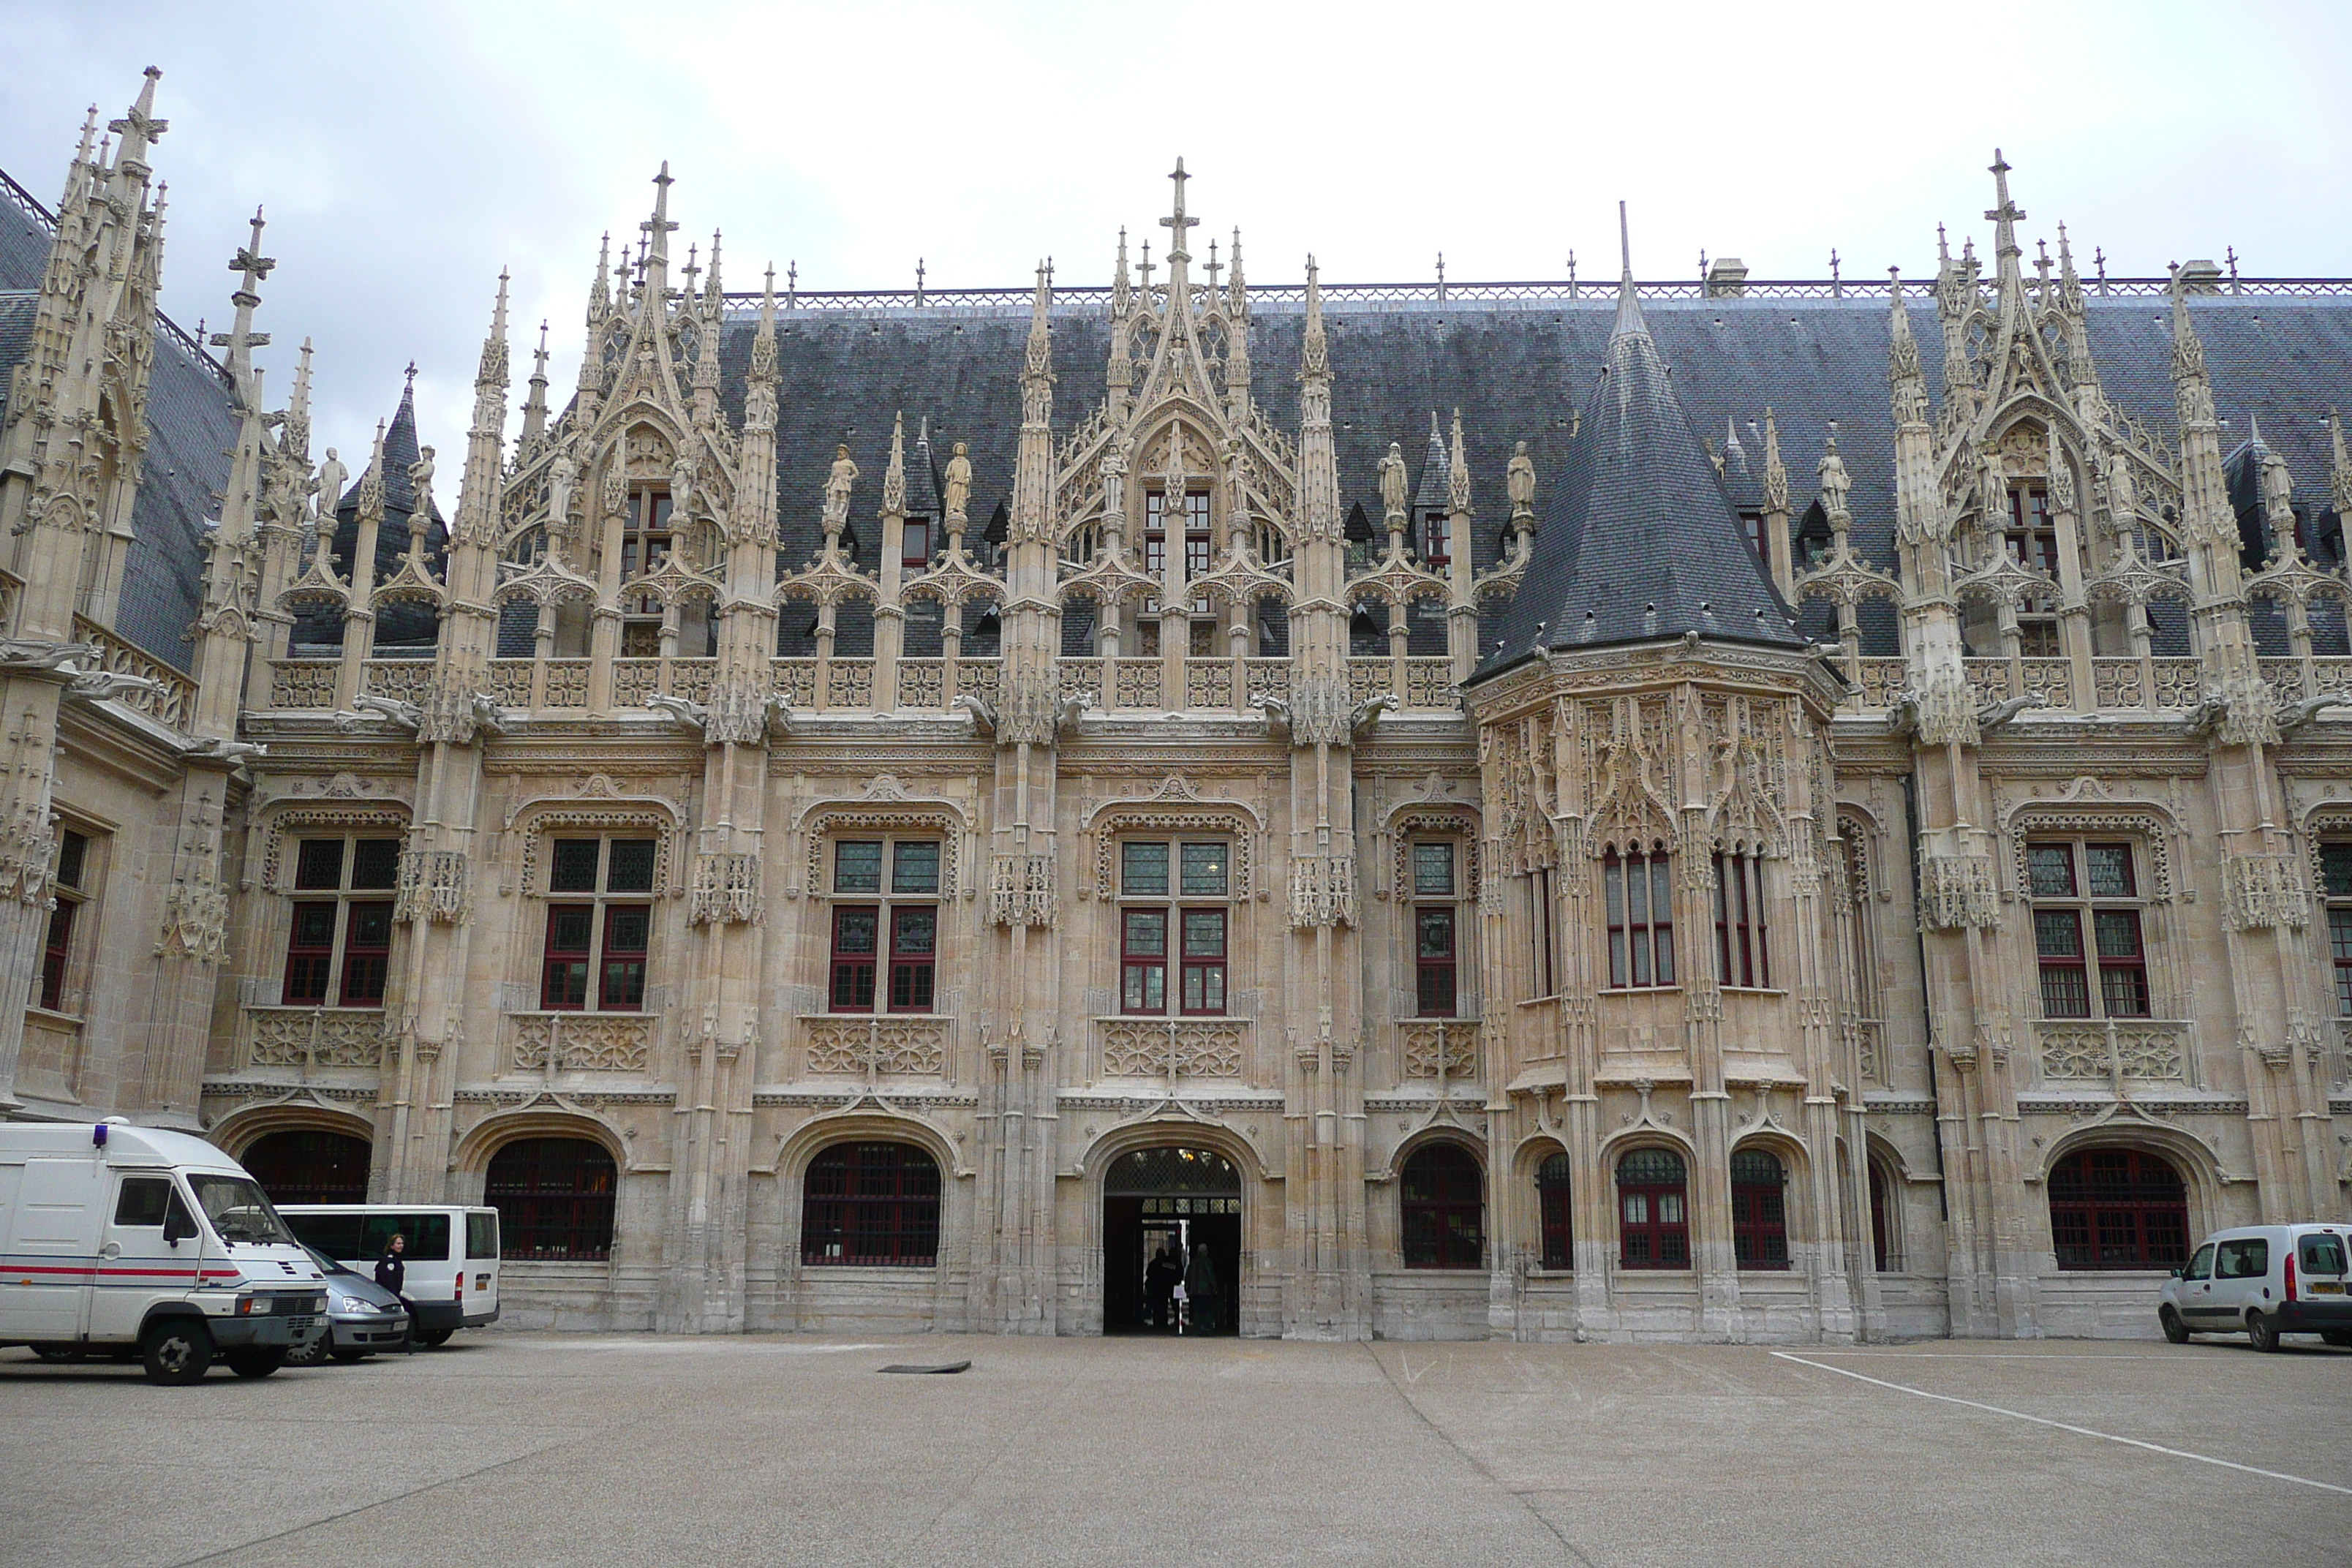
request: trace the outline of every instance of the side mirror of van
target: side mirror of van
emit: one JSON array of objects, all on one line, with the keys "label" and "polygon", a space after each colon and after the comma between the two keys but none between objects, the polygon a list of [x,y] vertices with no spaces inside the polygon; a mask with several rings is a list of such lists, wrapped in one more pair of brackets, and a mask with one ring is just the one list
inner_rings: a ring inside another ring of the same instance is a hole
[{"label": "side mirror of van", "polygon": [[2170,1278],[2180,1279],[2185,1275],[2185,1266],[2175,1266],[2169,1270]]},{"label": "side mirror of van", "polygon": [[182,1212],[176,1204],[166,1212],[162,1230],[163,1237],[167,1246],[176,1247],[180,1241],[194,1236],[192,1217]]}]

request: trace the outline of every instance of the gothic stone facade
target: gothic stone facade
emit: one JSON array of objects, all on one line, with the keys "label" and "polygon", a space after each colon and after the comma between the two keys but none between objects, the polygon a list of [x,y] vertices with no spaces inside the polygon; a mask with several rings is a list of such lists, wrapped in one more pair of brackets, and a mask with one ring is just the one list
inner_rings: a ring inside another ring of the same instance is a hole
[{"label": "gothic stone facade", "polygon": [[[0,1025],[0,1113],[184,1124],[243,1155],[288,1132],[355,1139],[377,1201],[480,1201],[507,1151],[510,1317],[604,1328],[1095,1332],[1129,1310],[1132,1153],[1181,1147],[1223,1170],[1239,1330],[1259,1335],[1780,1340],[2150,1332],[2153,1282],[2185,1233],[2346,1212],[2346,994],[2328,937],[2352,833],[2352,707],[2342,528],[2352,469],[2326,409],[2352,380],[2352,296],[2231,280],[2085,281],[2066,247],[2028,265],[1999,168],[1991,268],[1947,253],[1925,294],[1748,283],[1372,289],[1248,283],[1238,238],[1201,262],[1180,172],[1159,266],[1120,249],[1108,289],[847,297],[723,290],[718,242],[679,262],[666,172],[640,241],[598,261],[577,390],[551,407],[542,347],[513,439],[502,284],[446,531],[406,403],[359,475],[311,456],[306,387],[265,415],[252,321],[268,264],[257,223],[217,363],[167,342],[180,390],[158,399],[152,83],[108,146],[83,140],[57,213],[18,202],[0,500],[6,549],[5,967],[32,1004]],[[222,521],[173,546],[150,443],[209,419],[226,463],[182,458]],[[185,639],[128,635],[124,574],[161,547],[193,604]]]}]

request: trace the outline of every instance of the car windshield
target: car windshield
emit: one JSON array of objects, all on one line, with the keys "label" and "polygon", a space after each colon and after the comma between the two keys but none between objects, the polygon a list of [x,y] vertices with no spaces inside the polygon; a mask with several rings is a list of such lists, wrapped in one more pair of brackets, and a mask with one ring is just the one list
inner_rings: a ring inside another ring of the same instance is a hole
[{"label": "car windshield", "polygon": [[304,1250],[322,1273],[331,1276],[346,1276],[360,1278],[355,1272],[315,1248],[305,1246]]},{"label": "car windshield", "polygon": [[291,1237],[257,1184],[247,1177],[192,1173],[187,1179],[199,1203],[222,1240],[232,1245],[292,1245]]}]

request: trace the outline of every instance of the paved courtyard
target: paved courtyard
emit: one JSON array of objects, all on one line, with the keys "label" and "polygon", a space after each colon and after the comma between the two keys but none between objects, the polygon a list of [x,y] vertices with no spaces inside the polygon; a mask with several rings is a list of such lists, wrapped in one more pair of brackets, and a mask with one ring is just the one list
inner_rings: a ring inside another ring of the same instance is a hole
[{"label": "paved courtyard", "polygon": [[[1287,1343],[1222,1341],[600,1337],[488,1332],[416,1357],[162,1390],[130,1367],[44,1367],[21,1352],[0,1352],[0,1523],[11,1568],[86,1565],[910,1563],[1007,1564],[1570,1563],[2021,1563],[2346,1561],[2352,1537],[2352,1352],[2298,1343],[2272,1357],[2232,1344],[1947,1343],[1867,1349]],[[880,1376],[886,1363],[971,1358],[960,1376]]]}]

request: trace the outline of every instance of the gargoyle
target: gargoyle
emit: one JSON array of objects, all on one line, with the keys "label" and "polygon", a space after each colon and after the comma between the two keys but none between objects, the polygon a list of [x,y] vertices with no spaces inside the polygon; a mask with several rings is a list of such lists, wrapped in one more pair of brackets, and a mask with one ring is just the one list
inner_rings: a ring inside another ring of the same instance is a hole
[{"label": "gargoyle", "polygon": [[1399,698],[1393,692],[1381,692],[1355,704],[1350,713],[1349,725],[1352,733],[1361,733],[1376,723],[1381,715],[1397,711],[1402,707]]},{"label": "gargoyle", "polygon": [[58,669],[69,664],[96,663],[101,651],[95,644],[57,642],[40,638],[0,637],[0,671],[14,673]]},{"label": "gargoyle", "polygon": [[670,694],[655,692],[647,694],[646,701],[647,707],[667,714],[677,723],[701,732],[706,731],[709,717],[709,710],[707,705]]},{"label": "gargoyle", "polygon": [[162,683],[149,678],[100,670],[75,673],[65,692],[67,698],[92,701],[107,700],[131,693],[159,694],[165,689]]},{"label": "gargoyle", "polygon": [[957,695],[950,704],[950,710],[963,710],[971,715],[975,733],[993,735],[998,728],[998,716],[992,704],[979,692],[968,692]]},{"label": "gargoyle", "polygon": [[213,737],[188,747],[184,755],[190,758],[217,759],[239,764],[266,754],[267,747],[263,744]]},{"label": "gargoyle", "polygon": [[[373,713],[383,721],[398,725],[414,732],[420,728],[423,719],[422,711],[417,705],[403,700],[363,692],[354,698],[354,708],[362,713]],[[341,715],[338,715],[338,727],[342,728]]]},{"label": "gargoyle", "polygon": [[1292,731],[1292,711],[1287,699],[1270,693],[1258,693],[1248,698],[1249,705],[1260,712],[1264,719],[1270,735],[1277,731],[1287,736]]},{"label": "gargoyle", "polygon": [[1978,710],[1977,719],[1980,733],[1989,732],[2007,723],[2025,710],[2049,707],[2048,698],[2039,692],[2028,692],[2018,696],[2010,698]]},{"label": "gargoyle", "polygon": [[2323,710],[2332,706],[2352,706],[2352,698],[2340,693],[2326,693],[2283,705],[2276,713],[2276,724],[2282,734],[2294,730],[2315,717]]}]

